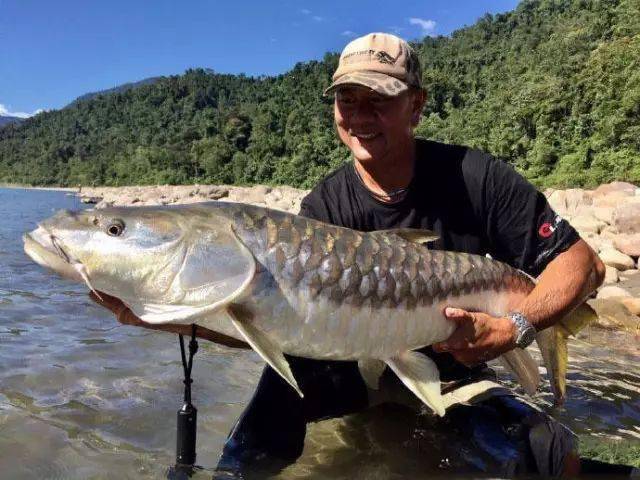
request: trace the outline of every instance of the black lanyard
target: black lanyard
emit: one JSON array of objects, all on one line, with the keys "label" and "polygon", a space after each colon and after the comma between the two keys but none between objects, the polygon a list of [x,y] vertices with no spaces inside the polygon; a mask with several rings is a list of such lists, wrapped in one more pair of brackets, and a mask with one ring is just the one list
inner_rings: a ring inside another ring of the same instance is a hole
[{"label": "black lanyard", "polygon": [[179,340],[184,376],[184,402],[182,407],[177,413],[177,431],[176,464],[174,468],[169,471],[168,478],[188,478],[192,473],[196,458],[197,410],[191,402],[191,385],[193,381],[191,377],[193,358],[198,348],[198,344],[196,340],[196,325],[192,323],[192,332],[191,339],[189,343],[189,357],[187,361],[183,335],[179,333]]}]

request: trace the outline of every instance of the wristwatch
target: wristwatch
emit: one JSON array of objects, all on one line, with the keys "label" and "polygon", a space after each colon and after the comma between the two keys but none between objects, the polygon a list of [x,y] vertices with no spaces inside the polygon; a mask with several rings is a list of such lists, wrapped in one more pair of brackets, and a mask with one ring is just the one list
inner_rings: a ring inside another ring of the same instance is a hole
[{"label": "wristwatch", "polygon": [[535,328],[521,312],[510,312],[507,316],[514,324],[516,328],[516,338],[515,343],[518,348],[524,349],[532,343],[537,333]]}]

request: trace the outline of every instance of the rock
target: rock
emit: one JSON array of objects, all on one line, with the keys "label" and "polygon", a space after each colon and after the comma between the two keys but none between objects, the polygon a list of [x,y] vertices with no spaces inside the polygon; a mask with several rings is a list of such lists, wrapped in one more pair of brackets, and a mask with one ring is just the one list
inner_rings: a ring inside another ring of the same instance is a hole
[{"label": "rock", "polygon": [[601,197],[612,193],[621,194],[625,196],[635,196],[636,186],[630,183],[624,182],[611,182],[613,183],[605,184],[601,185],[595,189],[592,193],[593,197]]},{"label": "rock", "polygon": [[621,205],[639,203],[640,201],[640,197],[636,195],[631,196],[623,193],[614,193],[599,197],[595,197],[593,200],[593,208],[602,208],[611,207],[615,208]]},{"label": "rock", "polygon": [[548,196],[548,201],[556,213],[564,217],[567,216],[572,217],[584,214],[586,208],[592,204],[591,192],[580,189],[570,189],[566,190],[556,190],[551,192]]},{"label": "rock", "polygon": [[634,269],[636,265],[634,261],[631,257],[611,248],[603,248],[599,253],[599,257],[605,265],[611,266],[621,271],[630,269]]},{"label": "rock", "polygon": [[603,284],[606,285],[614,284],[618,282],[619,281],[619,277],[618,270],[615,268],[608,265],[606,265],[606,269],[605,276]]},{"label": "rock", "polygon": [[637,316],[640,316],[640,298],[627,297],[625,298],[621,298],[620,301],[630,312]]},{"label": "rock", "polygon": [[596,219],[602,221],[608,225],[612,225],[612,219],[614,207],[608,206],[597,206],[592,208],[593,215]]},{"label": "rock", "polygon": [[205,189],[205,194],[208,199],[217,200],[221,198],[227,197],[229,194],[229,188],[221,186],[214,186]]},{"label": "rock", "polygon": [[596,253],[600,251],[601,247],[601,241],[599,236],[597,235],[592,234],[588,234],[580,237],[596,252]]},{"label": "rock", "polygon": [[267,205],[267,195],[272,191],[271,187],[261,185],[257,185],[257,186],[249,188],[242,189],[238,189],[233,192],[233,200],[235,201],[259,205]]},{"label": "rock", "polygon": [[628,291],[623,288],[616,286],[609,285],[600,288],[597,294],[596,298],[601,299],[611,299],[616,298],[633,297]]},{"label": "rock", "polygon": [[612,239],[614,247],[619,251],[629,256],[634,257],[640,257],[640,233],[636,233],[632,234],[621,234],[615,235]]},{"label": "rock", "polygon": [[616,300],[608,299],[593,299],[586,302],[598,313],[598,326],[605,328],[619,329],[620,328],[635,334],[640,334],[640,318],[629,311],[626,306]]},{"label": "rock", "polygon": [[606,226],[605,222],[599,220],[592,216],[581,215],[571,218],[570,224],[577,230],[581,233],[581,236],[591,233],[598,234],[602,228]]},{"label": "rock", "polygon": [[[625,277],[632,277],[640,273],[640,270],[634,269],[632,270],[627,270],[623,272],[619,272]],[[638,267],[639,269],[640,267],[640,260],[639,258]]]},{"label": "rock", "polygon": [[612,215],[612,224],[616,229],[618,233],[640,233],[640,203],[634,202],[629,202],[616,207]]},{"label": "rock", "polygon": [[86,204],[97,204],[103,200],[103,198],[98,196],[82,196],[80,199],[81,203]]}]

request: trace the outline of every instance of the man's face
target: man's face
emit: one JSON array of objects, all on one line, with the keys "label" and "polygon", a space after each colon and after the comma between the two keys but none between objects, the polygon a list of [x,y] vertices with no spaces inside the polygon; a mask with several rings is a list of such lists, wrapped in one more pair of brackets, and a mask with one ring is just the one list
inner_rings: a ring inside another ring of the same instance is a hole
[{"label": "man's face", "polygon": [[422,93],[408,91],[394,97],[385,96],[365,87],[347,85],[339,88],[336,92],[334,104],[334,117],[340,139],[351,151],[356,160],[363,162],[375,162],[393,159],[394,152],[404,151],[413,139],[413,128],[417,125],[422,107],[424,102]]}]

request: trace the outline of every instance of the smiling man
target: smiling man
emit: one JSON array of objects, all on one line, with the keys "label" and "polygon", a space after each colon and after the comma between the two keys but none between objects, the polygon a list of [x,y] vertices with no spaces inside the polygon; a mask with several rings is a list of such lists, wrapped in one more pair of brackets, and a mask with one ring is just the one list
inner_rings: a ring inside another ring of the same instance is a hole
[{"label": "smiling man", "polygon": [[[300,214],[329,223],[363,231],[408,228],[434,230],[440,238],[429,246],[435,248],[491,256],[539,278],[535,288],[519,307],[503,319],[446,307],[445,314],[458,327],[446,342],[420,350],[437,364],[444,390],[468,401],[448,409],[445,418],[432,420],[450,445],[464,445],[468,471],[505,476],[533,473],[549,476],[576,473],[581,465],[574,452],[573,435],[563,426],[502,388],[499,396],[488,396],[480,387],[496,376],[484,363],[516,347],[526,348],[536,331],[557,323],[603,281],[604,265],[573,228],[553,212],[544,196],[506,164],[478,150],[414,138],[426,98],[417,55],[406,42],[390,34],[370,34],[347,44],[326,94],[334,94],[334,116],[337,134],[350,151],[353,159],[321,181],[302,202]],[[355,362],[325,361],[288,357],[290,365],[305,398],[301,398],[276,372],[266,366],[255,394],[228,437],[218,470],[244,473],[262,465],[277,469],[295,461],[303,450],[307,422],[356,412],[372,404],[375,394],[367,389]],[[102,302],[114,311],[122,323],[146,326],[114,298]],[[405,390],[395,376],[384,374],[381,382],[389,392]],[[206,338],[224,343],[223,339],[200,332]],[[168,331],[183,331],[178,327],[162,327]]]},{"label": "smiling man", "polygon": [[[432,247],[492,256],[539,277],[538,285],[517,311],[504,318],[493,318],[483,313],[448,308],[445,313],[459,327],[445,343],[421,350],[435,361],[449,390],[493,377],[484,363],[517,346],[526,348],[536,331],[554,324],[579,303],[603,281],[604,267],[596,255],[568,223],[557,217],[541,194],[506,164],[480,151],[413,138],[426,99],[417,55],[406,42],[390,34],[370,34],[347,44],[326,94],[335,94],[334,116],[337,133],[354,159],[321,181],[303,201],[300,214],[330,223],[363,231],[397,228],[416,228],[436,231],[440,238]],[[270,367],[266,367],[253,399],[229,436],[219,467],[239,472],[252,465],[280,459],[283,465],[294,461],[302,452],[307,422],[351,413],[369,406],[371,397],[354,362],[334,362],[294,358],[288,360],[305,396],[301,399]],[[536,473],[553,476],[577,471],[580,465],[573,451],[573,434],[552,419],[513,396],[505,395],[450,409],[443,421],[466,436],[472,458],[493,457],[486,473],[505,475]],[[555,225],[550,235],[540,233],[545,224]],[[386,382],[399,389],[405,388],[388,376]]]}]

